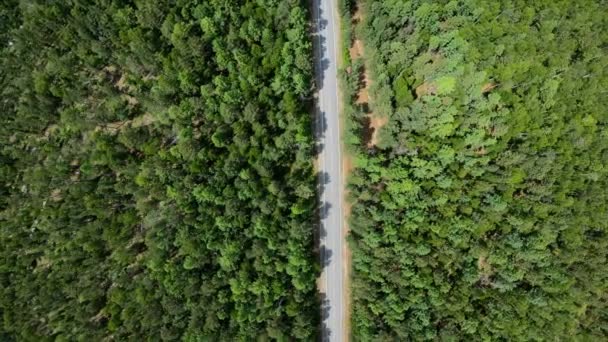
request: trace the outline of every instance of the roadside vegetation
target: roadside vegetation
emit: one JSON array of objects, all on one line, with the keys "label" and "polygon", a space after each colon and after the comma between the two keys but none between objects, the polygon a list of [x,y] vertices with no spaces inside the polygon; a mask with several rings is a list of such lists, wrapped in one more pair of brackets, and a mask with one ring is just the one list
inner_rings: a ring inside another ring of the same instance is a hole
[{"label": "roadside vegetation", "polygon": [[[608,20],[605,1],[390,1],[362,0],[356,4],[345,2],[342,14],[349,19],[359,5],[363,11],[362,22],[348,32],[349,42],[362,38],[366,51],[364,60],[349,61],[342,73],[345,82],[346,112],[350,120],[345,137],[355,157],[349,189],[353,206],[350,223],[353,264],[353,337],[360,341],[461,340],[605,340],[608,336],[608,213],[606,209],[608,181]],[[387,118],[375,144],[369,144],[369,113]],[[357,103],[365,71],[373,78],[369,103]]]},{"label": "roadside vegetation", "polygon": [[141,340],[233,341],[238,340],[315,340],[319,317],[315,281],[319,269],[313,253],[315,190],[311,120],[307,104],[311,87],[311,44],[308,35],[307,4],[296,0],[266,1],[8,1],[0,5],[0,222],[0,339],[4,341]]}]

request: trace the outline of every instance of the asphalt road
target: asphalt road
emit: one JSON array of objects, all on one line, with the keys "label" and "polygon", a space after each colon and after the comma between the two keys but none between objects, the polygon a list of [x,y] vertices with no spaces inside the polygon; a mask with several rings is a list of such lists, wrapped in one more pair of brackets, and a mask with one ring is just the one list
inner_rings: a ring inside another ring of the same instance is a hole
[{"label": "asphalt road", "polygon": [[342,249],[343,245],[342,204],[343,194],[340,127],[337,80],[337,36],[340,32],[336,22],[338,20],[336,0],[313,0],[313,18],[315,30],[314,40],[315,46],[315,67],[317,87],[317,105],[315,131],[317,137],[320,193],[320,240],[321,260],[323,270],[319,284],[321,294],[324,300],[322,311],[322,341],[345,341],[344,330],[344,307],[343,298],[344,294],[343,263]]}]

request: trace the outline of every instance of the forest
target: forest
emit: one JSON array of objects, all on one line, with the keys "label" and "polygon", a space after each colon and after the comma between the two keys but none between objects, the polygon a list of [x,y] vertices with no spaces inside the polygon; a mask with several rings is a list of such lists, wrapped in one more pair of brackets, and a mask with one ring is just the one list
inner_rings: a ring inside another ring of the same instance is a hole
[{"label": "forest", "polygon": [[211,341],[314,340],[318,329],[318,301],[315,283],[319,270],[314,252],[315,175],[313,167],[314,147],[309,110],[312,72],[311,45],[308,35],[308,4],[295,0],[158,0],[95,0],[29,1],[7,0],[0,3],[0,317],[0,341],[135,341],[158,340]]},{"label": "forest", "polygon": [[[315,254],[317,195],[311,115],[314,86],[309,2],[300,0],[5,0],[0,3],[0,341],[131,341],[164,340],[205,341],[315,341],[319,334],[320,299],[315,286],[320,267]],[[483,340],[528,341],[563,340],[600,341],[608,339],[608,19],[606,0],[339,0],[342,19],[345,139],[354,167],[347,184],[351,208],[349,243],[352,253],[352,339],[356,341]],[[349,49],[354,41],[360,41],[365,52],[354,58]]]},{"label": "forest", "polygon": [[[407,341],[430,340],[465,341],[549,341],[566,340],[599,341],[608,339],[608,191],[608,29],[607,2],[599,0],[566,1],[396,0],[343,1],[342,15],[347,22],[360,10],[359,23],[346,30],[347,45],[360,38],[365,44],[365,59],[349,60],[347,52],[342,76],[346,84],[347,141],[356,165],[349,182],[352,206],[350,245],[353,253],[352,324],[354,341]],[[368,142],[370,113],[387,118],[375,145]],[[370,103],[357,103],[357,92],[361,87],[362,73],[370,73]]]}]

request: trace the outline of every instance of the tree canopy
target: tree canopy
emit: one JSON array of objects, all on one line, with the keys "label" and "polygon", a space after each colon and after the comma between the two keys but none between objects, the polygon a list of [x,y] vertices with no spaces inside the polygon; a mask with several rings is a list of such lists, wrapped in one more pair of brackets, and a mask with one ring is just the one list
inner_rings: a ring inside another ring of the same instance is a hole
[{"label": "tree canopy", "polygon": [[[361,0],[364,20],[357,32],[365,42],[366,64],[372,80],[370,111],[389,119],[381,130],[378,145],[369,147],[360,137],[365,128],[364,111],[355,104],[356,94],[349,94],[351,129],[349,136],[355,155],[356,168],[350,182],[353,204],[350,224],[353,259],[353,327],[355,340],[494,340],[539,341],[565,338],[579,340],[604,340],[608,335],[607,297],[608,283],[608,214],[607,210],[608,164],[608,72],[608,20],[605,1],[389,1]],[[361,78],[348,76],[355,83]]]},{"label": "tree canopy", "polygon": [[315,191],[311,123],[308,107],[312,66],[306,5],[294,0],[201,1],[43,0],[37,1],[3,1],[0,7],[1,86],[0,163],[0,331],[1,340],[167,340],[208,341],[314,339],[319,321],[315,283],[318,267],[313,254]]}]

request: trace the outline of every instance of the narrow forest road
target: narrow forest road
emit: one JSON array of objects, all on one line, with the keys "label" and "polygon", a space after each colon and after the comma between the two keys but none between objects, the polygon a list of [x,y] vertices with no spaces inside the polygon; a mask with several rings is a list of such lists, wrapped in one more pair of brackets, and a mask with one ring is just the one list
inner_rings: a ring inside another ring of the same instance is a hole
[{"label": "narrow forest road", "polygon": [[321,262],[323,269],[319,283],[320,291],[323,297],[322,310],[322,341],[345,341],[344,323],[345,311],[343,299],[344,293],[343,259],[342,206],[343,193],[341,147],[341,137],[337,72],[337,46],[339,30],[336,22],[337,14],[336,0],[313,0],[314,41],[315,49],[315,69],[318,94],[316,111],[315,130],[319,154],[318,161],[320,196],[320,240]]}]

